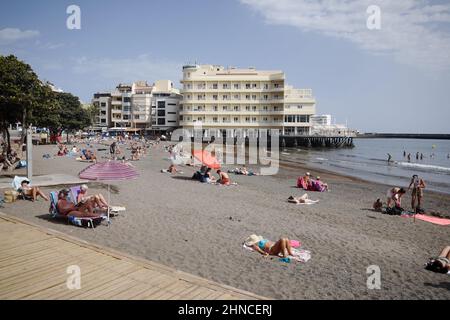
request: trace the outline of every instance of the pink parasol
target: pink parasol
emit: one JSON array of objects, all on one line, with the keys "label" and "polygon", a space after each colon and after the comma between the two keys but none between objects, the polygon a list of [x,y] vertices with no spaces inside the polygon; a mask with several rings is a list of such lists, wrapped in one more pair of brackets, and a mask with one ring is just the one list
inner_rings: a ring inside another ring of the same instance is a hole
[{"label": "pink parasol", "polygon": [[[94,164],[89,166],[84,169],[79,173],[79,177],[83,179],[101,181],[107,181],[128,180],[137,178],[139,174],[138,174],[134,168],[129,165],[120,162],[114,161],[103,162]],[[108,205],[110,202],[110,186],[108,182]],[[108,222],[110,222],[110,209],[108,206]]]}]

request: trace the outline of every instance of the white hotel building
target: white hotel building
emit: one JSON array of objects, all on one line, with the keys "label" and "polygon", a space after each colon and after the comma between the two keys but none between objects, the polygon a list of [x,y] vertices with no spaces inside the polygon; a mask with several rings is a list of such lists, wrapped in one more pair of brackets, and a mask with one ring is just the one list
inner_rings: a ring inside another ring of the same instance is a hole
[{"label": "white hotel building", "polygon": [[246,136],[252,131],[248,129],[278,129],[280,134],[289,135],[310,135],[310,117],[315,114],[316,104],[311,89],[295,89],[290,86],[286,85],[284,72],[280,71],[263,71],[252,68],[245,69],[227,68],[215,65],[185,65],[183,69],[183,73],[180,108],[180,126],[193,134],[194,125],[201,123],[203,131],[205,137],[224,135],[228,137],[234,137],[237,129],[241,130]]}]

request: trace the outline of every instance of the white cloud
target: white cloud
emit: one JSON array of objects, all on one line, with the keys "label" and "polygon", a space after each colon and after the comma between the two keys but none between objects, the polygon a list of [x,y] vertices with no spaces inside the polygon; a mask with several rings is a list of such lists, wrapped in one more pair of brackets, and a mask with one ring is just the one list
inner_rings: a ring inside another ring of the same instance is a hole
[{"label": "white cloud", "polygon": [[90,59],[86,57],[77,58],[72,68],[74,73],[79,74],[91,74],[92,76],[101,78],[112,81],[115,83],[124,82],[130,82],[138,80],[145,80],[152,81],[160,79],[170,79],[176,84],[180,77],[182,64],[150,57],[149,55],[144,54],[134,58],[113,59],[109,58]]},{"label": "white cloud", "polygon": [[[384,54],[393,56],[397,61],[428,70],[450,69],[450,4],[433,5],[427,0],[285,0],[240,0],[243,4],[247,5],[264,16],[267,23],[277,25],[287,25],[296,27],[305,32],[312,32],[337,38],[345,39],[374,54]],[[365,24],[369,15],[365,12],[370,5],[378,5],[381,10],[381,30],[369,30]]]},{"label": "white cloud", "polygon": [[15,28],[3,28],[5,29],[0,29],[0,44],[6,44],[21,40],[29,39],[37,37],[40,35],[39,31],[35,30],[27,30],[23,31],[19,29]]}]

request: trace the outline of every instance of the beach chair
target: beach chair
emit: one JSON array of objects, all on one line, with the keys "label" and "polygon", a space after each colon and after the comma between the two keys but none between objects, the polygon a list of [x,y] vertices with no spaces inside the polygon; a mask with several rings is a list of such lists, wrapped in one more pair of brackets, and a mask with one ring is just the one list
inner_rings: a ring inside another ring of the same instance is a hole
[{"label": "beach chair", "polygon": [[60,214],[57,208],[58,196],[58,192],[52,191],[54,192],[50,192],[50,203],[49,214],[52,219],[65,219],[70,223],[77,226],[90,228],[94,228],[102,222],[103,218],[97,218],[79,217],[67,216]]},{"label": "beach chair", "polygon": [[[69,198],[75,205],[78,204],[78,201],[77,201],[79,193],[81,192],[81,186],[79,185],[70,188],[70,193]],[[118,216],[120,212],[125,211],[125,209],[124,207],[116,206],[110,206],[110,216],[113,217]]]}]

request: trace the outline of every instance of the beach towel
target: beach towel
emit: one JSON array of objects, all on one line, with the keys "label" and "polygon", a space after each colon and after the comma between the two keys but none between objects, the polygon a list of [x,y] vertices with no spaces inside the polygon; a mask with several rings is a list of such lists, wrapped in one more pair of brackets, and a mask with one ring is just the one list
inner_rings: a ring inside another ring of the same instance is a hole
[{"label": "beach towel", "polygon": [[415,217],[416,219],[424,221],[443,226],[450,225],[450,219],[446,219],[442,218],[429,216],[420,214],[416,214]]},{"label": "beach towel", "polygon": [[[291,260],[299,262],[306,262],[310,260],[311,258],[311,252],[307,250],[302,249],[292,248],[293,256],[288,256],[289,260],[288,260],[284,262],[289,262],[287,261]],[[249,251],[255,251],[250,247],[249,247],[244,244],[243,243],[243,248]]]}]

